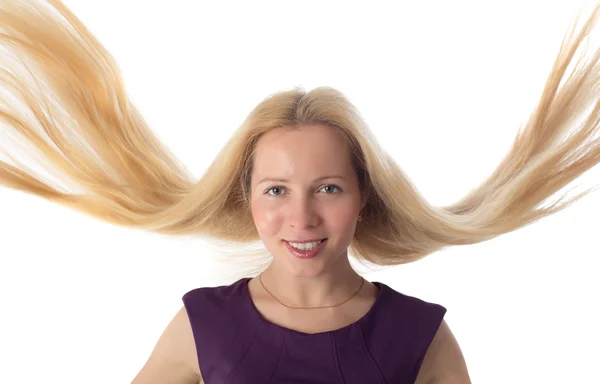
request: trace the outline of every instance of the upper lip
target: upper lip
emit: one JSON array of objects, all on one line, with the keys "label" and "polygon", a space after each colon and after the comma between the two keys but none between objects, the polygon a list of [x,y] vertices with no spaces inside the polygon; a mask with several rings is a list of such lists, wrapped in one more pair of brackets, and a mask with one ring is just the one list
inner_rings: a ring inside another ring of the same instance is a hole
[{"label": "upper lip", "polygon": [[319,239],[303,240],[285,240],[285,241],[293,243],[307,243],[314,242],[326,239],[327,238],[317,238]]}]

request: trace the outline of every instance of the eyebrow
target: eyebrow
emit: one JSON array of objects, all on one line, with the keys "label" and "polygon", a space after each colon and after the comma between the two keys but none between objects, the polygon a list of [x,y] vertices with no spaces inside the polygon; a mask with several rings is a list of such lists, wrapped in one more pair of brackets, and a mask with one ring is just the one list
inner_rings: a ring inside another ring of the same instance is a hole
[{"label": "eyebrow", "polygon": [[[289,182],[289,180],[280,178],[275,178],[267,177],[258,181],[257,184],[260,184],[266,182]],[[326,176],[320,177],[314,180],[314,182],[326,179],[333,179],[338,178],[336,179],[348,180],[344,177],[339,175],[333,175],[329,176]]]}]

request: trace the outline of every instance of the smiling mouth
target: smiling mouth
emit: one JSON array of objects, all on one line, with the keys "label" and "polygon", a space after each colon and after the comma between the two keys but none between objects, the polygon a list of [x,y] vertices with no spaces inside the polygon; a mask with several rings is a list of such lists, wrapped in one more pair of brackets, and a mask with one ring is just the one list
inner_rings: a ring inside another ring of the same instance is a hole
[{"label": "smiling mouth", "polygon": [[[297,258],[302,259],[311,259],[316,256],[320,254],[325,247],[327,243],[327,237],[324,240],[306,243],[291,243],[285,240],[283,241],[286,247],[291,254]],[[312,244],[308,246],[299,244]]]},{"label": "smiling mouth", "polygon": [[322,240],[303,241],[295,242],[297,241],[293,241],[283,240],[287,243],[295,248],[302,249],[304,249],[304,247],[311,246],[315,247],[328,239],[320,239]]},{"label": "smiling mouth", "polygon": [[327,239],[328,238],[321,238],[323,239],[318,239],[306,241],[299,241],[285,240],[286,239],[282,240],[289,243],[301,244],[304,244],[316,242],[321,242]]}]

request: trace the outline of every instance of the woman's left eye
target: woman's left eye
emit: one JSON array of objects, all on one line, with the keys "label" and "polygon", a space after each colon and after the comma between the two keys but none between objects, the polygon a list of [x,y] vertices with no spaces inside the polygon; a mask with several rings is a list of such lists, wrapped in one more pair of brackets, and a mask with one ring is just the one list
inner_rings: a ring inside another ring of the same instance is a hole
[{"label": "woman's left eye", "polygon": [[[341,190],[338,186],[334,185],[327,185],[325,186],[320,190],[324,190],[323,189],[331,187],[337,189],[338,191],[342,191]],[[330,194],[329,192],[328,194]]]}]

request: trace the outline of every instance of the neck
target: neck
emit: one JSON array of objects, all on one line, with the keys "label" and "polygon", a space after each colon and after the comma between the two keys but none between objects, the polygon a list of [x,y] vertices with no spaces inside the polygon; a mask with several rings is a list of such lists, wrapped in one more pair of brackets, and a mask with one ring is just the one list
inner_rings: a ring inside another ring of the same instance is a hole
[{"label": "neck", "polygon": [[274,262],[263,272],[261,278],[265,288],[281,302],[288,306],[297,307],[316,307],[336,305],[346,300],[357,292],[362,282],[362,277],[353,270],[346,256],[336,266],[330,266],[328,271],[312,276],[303,276],[293,275],[282,266],[278,265]]}]

